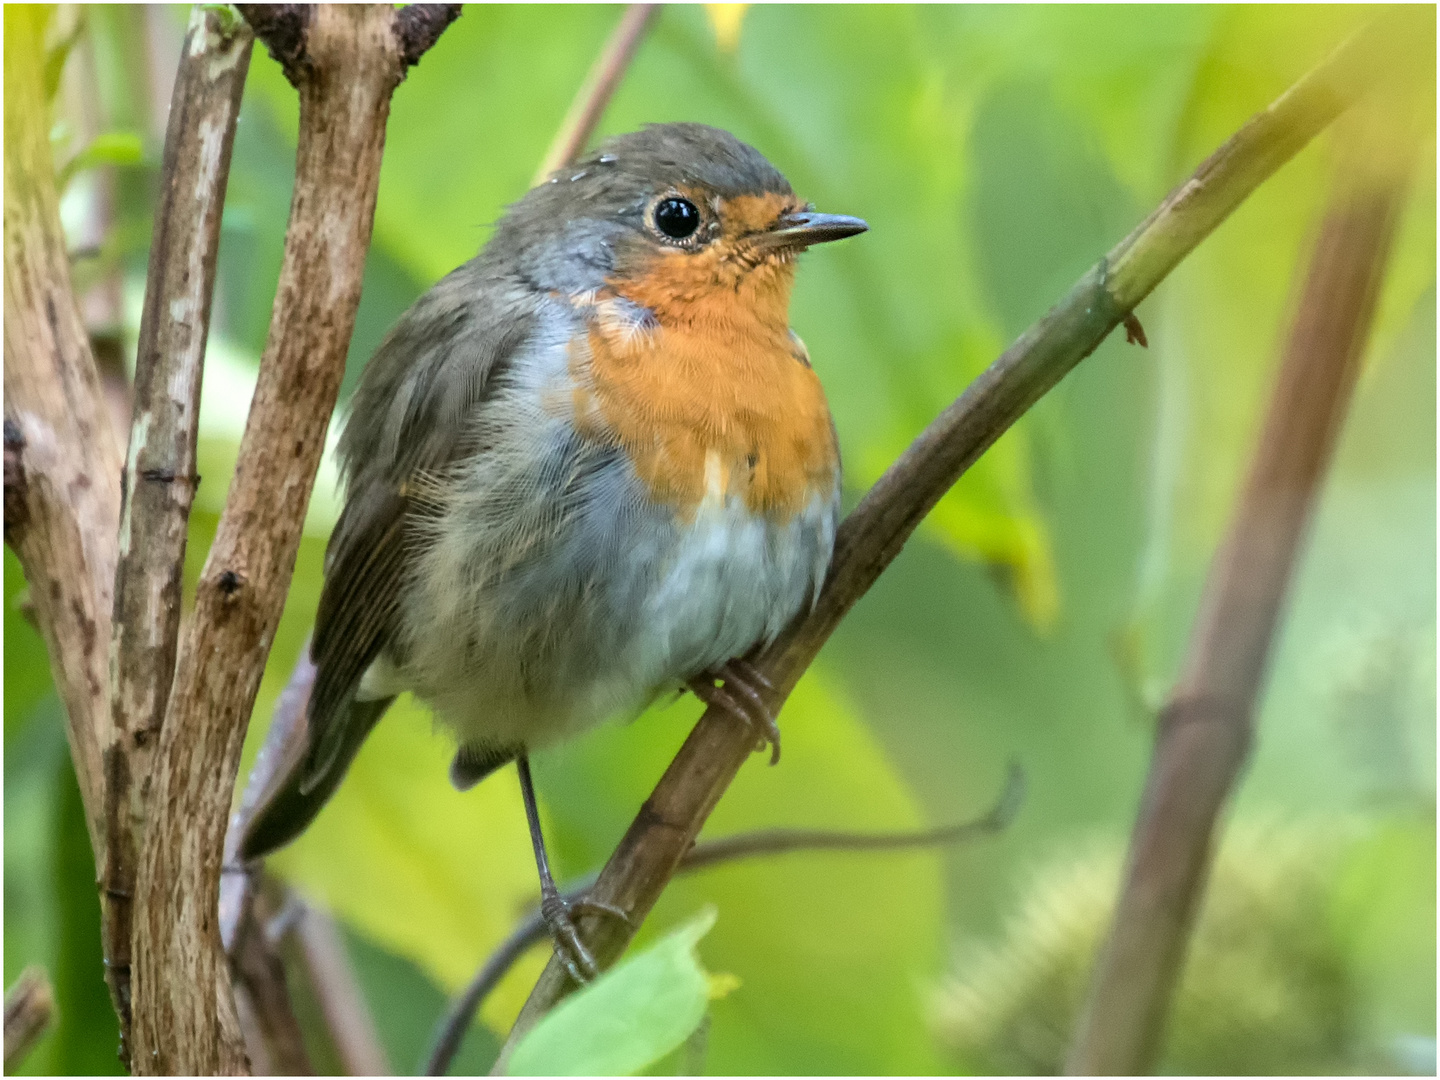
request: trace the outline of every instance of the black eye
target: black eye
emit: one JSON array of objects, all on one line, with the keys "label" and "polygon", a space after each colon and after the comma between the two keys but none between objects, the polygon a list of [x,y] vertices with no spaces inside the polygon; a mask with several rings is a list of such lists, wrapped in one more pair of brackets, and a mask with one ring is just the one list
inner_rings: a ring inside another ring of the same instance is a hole
[{"label": "black eye", "polygon": [[677,240],[689,237],[696,231],[700,222],[700,213],[694,204],[683,198],[674,197],[665,199],[658,204],[654,212],[655,225],[662,233]]}]

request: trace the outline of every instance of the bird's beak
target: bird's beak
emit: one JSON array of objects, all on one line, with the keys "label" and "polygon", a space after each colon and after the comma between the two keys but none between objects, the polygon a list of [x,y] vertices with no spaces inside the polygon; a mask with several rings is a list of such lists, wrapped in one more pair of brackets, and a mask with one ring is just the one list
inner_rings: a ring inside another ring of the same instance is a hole
[{"label": "bird's beak", "polygon": [[815,244],[838,240],[867,231],[869,225],[863,220],[853,216],[805,212],[785,215],[767,232],[754,238],[764,248],[788,248],[794,250],[801,250]]}]

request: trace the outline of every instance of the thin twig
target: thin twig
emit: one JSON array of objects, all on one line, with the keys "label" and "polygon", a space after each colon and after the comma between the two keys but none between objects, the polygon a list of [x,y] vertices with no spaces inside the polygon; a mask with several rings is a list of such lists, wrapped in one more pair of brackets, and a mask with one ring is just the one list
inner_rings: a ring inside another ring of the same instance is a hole
[{"label": "thin twig", "polygon": [[90,342],[77,309],[59,216],[42,83],[41,7],[17,5],[4,8],[4,97],[4,401],[6,461],[5,538],[18,555],[35,605],[35,618],[45,640],[55,685],[66,711],[68,738],[96,863],[104,858],[102,747],[109,743],[110,717],[107,662],[114,576],[122,456],[102,393]]},{"label": "thin twig", "polygon": [[[841,619],[895,557],[918,524],[955,481],[1018,418],[1108,335],[1166,274],[1266,178],[1371,87],[1392,62],[1398,42],[1414,41],[1414,16],[1403,11],[1382,18],[1351,39],[1221,147],[1137,229],[1083,277],[1063,300],[1025,333],[913,442],[840,527],[830,571],[817,604],[754,661],[777,689],[769,698],[776,711]],[[658,898],[719,798],[754,747],[752,732],[723,710],[707,709],[603,870],[594,891],[595,899],[629,913],[629,923],[585,914],[580,921],[581,936],[601,965],[613,963]],[[495,1067],[502,1071],[511,1048],[558,999],[574,988],[563,965],[551,959],[520,1015]]]},{"label": "thin twig", "polygon": [[294,943],[294,962],[288,969],[314,998],[323,1021],[323,1035],[346,1076],[385,1076],[393,1073],[376,1031],[373,1019],[338,926],[329,914],[294,897],[292,901],[298,907],[287,928],[287,935]]},{"label": "thin twig", "polygon": [[[271,723],[226,834],[219,908],[221,941],[231,964],[242,1029],[255,1072],[289,1075],[310,1074],[313,1070],[294,1013],[282,960],[264,927],[274,915],[276,886],[259,867],[243,867],[236,858],[246,827],[264,792],[303,756],[306,741],[304,716],[315,677],[307,636],[290,679],[274,707]],[[265,1069],[256,1058],[269,1058],[271,1068]]]},{"label": "thin twig", "polygon": [[542,161],[533,183],[540,184],[554,171],[571,163],[585,147],[646,32],[661,8],[659,4],[637,3],[629,5],[586,76]]},{"label": "thin twig", "polygon": [[[225,871],[221,884],[221,933],[241,990],[257,1003],[256,1012],[288,1010],[288,997],[282,1002],[271,988],[278,970],[282,986],[287,975],[298,992],[316,1001],[325,1027],[324,1036],[347,1075],[388,1075],[391,1071],[348,958],[347,951],[331,917],[290,894],[285,902],[292,913],[280,942],[255,929],[269,920],[261,910],[257,888],[268,881],[259,865],[242,866],[236,857],[253,814],[276,783],[282,783],[302,757],[306,746],[305,712],[317,671],[310,660],[308,637],[290,678],[275,707],[271,723],[229,827],[225,845]],[[285,1018],[257,1016],[256,1035],[263,1042],[269,1041],[268,1032],[278,1028],[283,1036]]]},{"label": "thin twig", "polygon": [[[1254,729],[1254,713],[1284,597],[1310,515],[1353,391],[1403,197],[1407,168],[1377,176],[1375,166],[1387,149],[1364,137],[1352,140],[1350,166],[1325,218],[1248,480],[1228,535],[1214,556],[1183,674],[1161,716],[1152,762],[1132,839],[1126,875],[1108,940],[1097,964],[1095,982],[1065,1068],[1071,1074],[1140,1074],[1153,1069],[1193,920],[1202,899],[1217,818],[1249,755]],[[1357,123],[1344,134],[1359,135]]]},{"label": "thin twig", "polygon": [[43,969],[36,965],[25,969],[15,984],[4,996],[4,1072],[11,1075],[50,1025],[54,1012],[54,1000],[51,985]]},{"label": "thin twig", "polygon": [[159,747],[135,898],[133,1066],[136,1072],[198,1074],[244,1071],[246,1063],[216,913],[226,824],[243,737],[292,573],[304,515],[338,390],[353,325],[371,231],[389,101],[406,68],[392,5],[320,5],[310,10],[296,73],[300,102],[300,132],[290,221],[270,330],[227,504],[198,584],[193,619],[181,642],[175,682]]},{"label": "thin twig", "polygon": [[[233,978],[237,1011],[245,1047],[255,1075],[315,1075],[315,1070],[299,1023],[284,963],[268,930],[285,902],[285,887],[257,870],[252,881],[246,874],[247,888],[237,899],[243,906],[235,914],[226,943]],[[237,874],[227,873],[224,880],[227,886]]]},{"label": "thin twig", "polygon": [[120,1022],[122,1054],[128,1061],[132,903],[150,773],[173,678],[181,612],[182,575],[190,509],[197,485],[196,446],[202,368],[209,323],[223,207],[235,131],[253,40],[248,27],[212,9],[194,7],[174,83],[137,350],[133,421],[122,492],[110,659],[110,697],[113,725],[112,743],[104,750],[107,854],[103,869],[105,968]]},{"label": "thin twig", "polygon": [[[1023,770],[1013,762],[1008,770],[1005,785],[993,806],[982,816],[971,821],[923,830],[881,833],[782,828],[755,831],[696,844],[679,864],[676,875],[683,875],[739,859],[804,851],[891,851],[951,844],[1003,831],[1013,820],[1024,798],[1025,782]],[[486,998],[520,957],[549,934],[537,905],[490,956],[438,1025],[422,1074],[445,1076],[473,1019]],[[594,886],[596,875],[592,874],[563,893],[569,905],[584,898]]]}]

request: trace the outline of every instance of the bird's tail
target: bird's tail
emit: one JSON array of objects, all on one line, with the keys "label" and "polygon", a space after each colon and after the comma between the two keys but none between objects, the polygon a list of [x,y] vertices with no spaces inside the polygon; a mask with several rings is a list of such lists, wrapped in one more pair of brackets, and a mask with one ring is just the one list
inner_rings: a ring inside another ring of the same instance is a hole
[{"label": "bird's tail", "polygon": [[345,714],[335,717],[328,730],[341,735],[336,745],[326,747],[326,752],[318,763],[310,751],[309,740],[277,773],[269,787],[260,794],[239,843],[239,854],[244,861],[261,857],[283,846],[298,836],[318,814],[340,783],[363,742],[394,699],[390,698],[357,701],[352,698],[343,707]]}]

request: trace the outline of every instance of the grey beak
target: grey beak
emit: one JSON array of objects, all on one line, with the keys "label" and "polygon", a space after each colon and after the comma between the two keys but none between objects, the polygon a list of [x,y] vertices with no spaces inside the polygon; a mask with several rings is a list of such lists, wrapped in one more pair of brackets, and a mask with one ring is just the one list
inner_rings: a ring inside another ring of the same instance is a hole
[{"label": "grey beak", "polygon": [[769,232],[755,238],[764,247],[786,247],[799,250],[815,244],[838,240],[867,231],[869,227],[864,220],[852,216],[806,212],[790,214],[779,220]]}]

